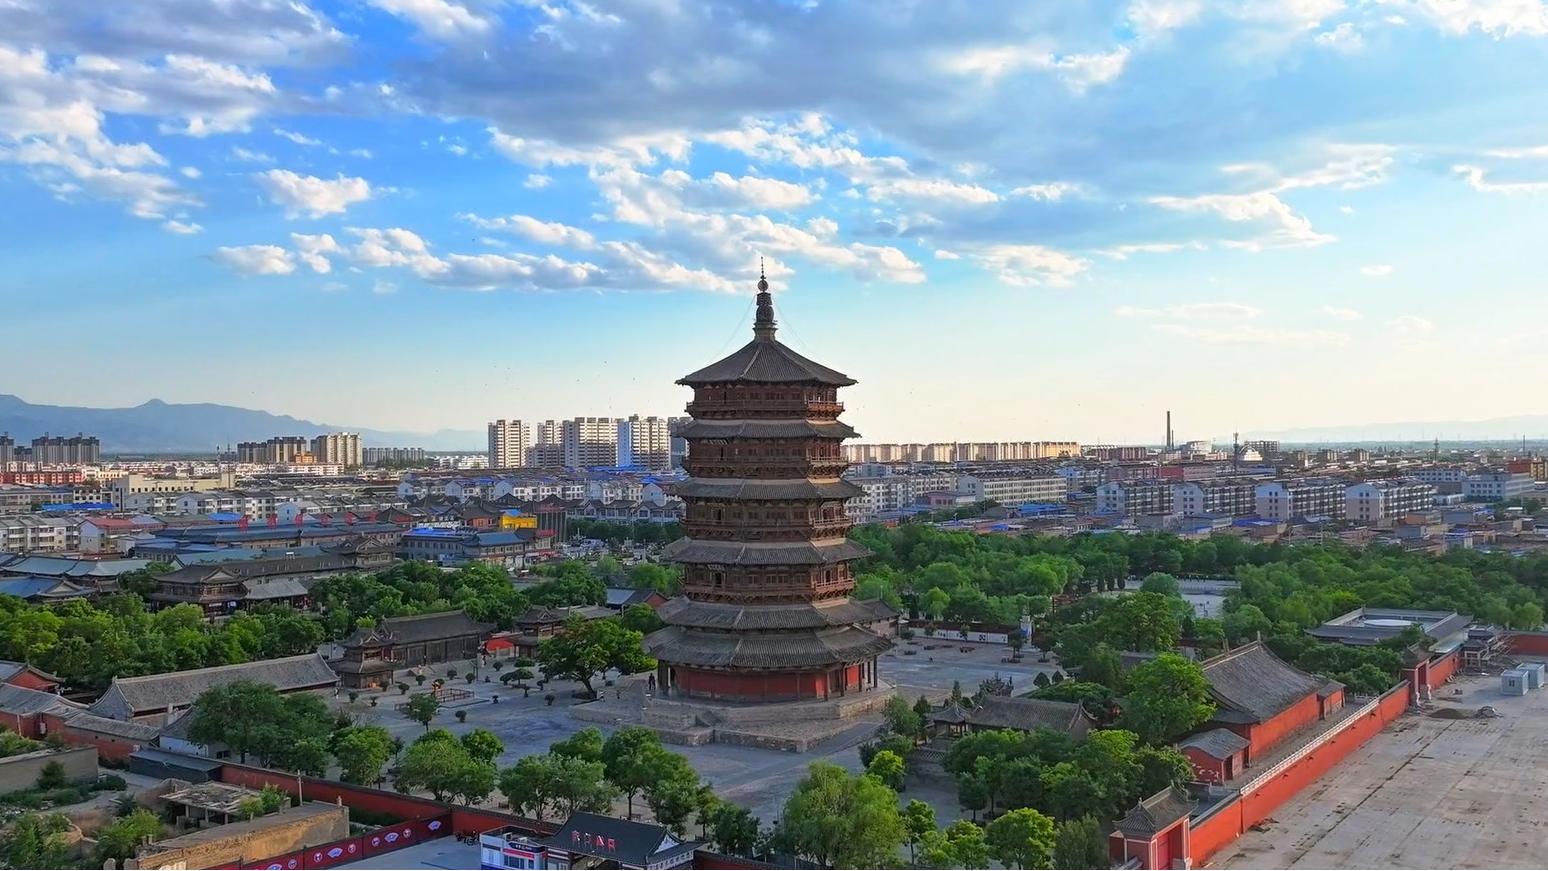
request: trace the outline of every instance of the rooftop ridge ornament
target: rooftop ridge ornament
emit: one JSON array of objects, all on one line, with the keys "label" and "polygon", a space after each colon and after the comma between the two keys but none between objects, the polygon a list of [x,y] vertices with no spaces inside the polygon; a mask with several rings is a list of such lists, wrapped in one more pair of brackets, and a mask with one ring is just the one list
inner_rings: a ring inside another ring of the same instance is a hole
[{"label": "rooftop ridge ornament", "polygon": [[773,341],[776,330],[776,322],[774,316],[771,296],[762,260],[760,257],[760,277],[757,284],[758,292],[756,299],[757,304],[754,325],[754,336],[756,340]]}]

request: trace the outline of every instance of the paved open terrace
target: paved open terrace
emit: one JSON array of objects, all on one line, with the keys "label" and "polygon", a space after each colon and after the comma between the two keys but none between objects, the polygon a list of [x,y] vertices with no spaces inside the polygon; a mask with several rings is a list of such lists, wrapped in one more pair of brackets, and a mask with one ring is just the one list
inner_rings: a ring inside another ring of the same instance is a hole
[{"label": "paved open terrace", "polygon": [[[1433,710],[1403,716],[1274,813],[1272,818],[1213,857],[1210,868],[1541,868],[1548,859],[1548,691],[1537,690],[1522,698],[1501,695],[1498,677],[1463,677],[1438,691]],[[1471,714],[1484,705],[1492,705],[1501,715],[1498,719],[1450,718],[1457,714]]]},{"label": "paved open terrace", "polygon": [[[711,744],[695,747],[673,745],[724,798],[742,804],[768,822],[776,818],[786,798],[812,761],[825,760],[859,771],[857,745],[871,736],[880,724],[880,717],[857,718],[851,727],[801,753],[726,744]],[[473,691],[467,703],[441,709],[432,725],[460,734],[477,727],[490,729],[506,744],[499,763],[503,768],[525,755],[545,752],[550,744],[592,724],[611,734],[612,727],[579,721],[568,714],[574,683],[557,681],[548,687],[558,698],[548,707],[540,690],[523,699],[521,691],[482,682],[483,675],[497,675],[499,669],[483,667],[471,686],[458,679],[449,685]],[[968,643],[918,637],[912,646],[900,641],[898,648],[881,657],[880,674],[911,701],[923,693],[938,703],[958,681],[964,693],[973,693],[981,682],[997,674],[1013,679],[1017,694],[1032,688],[1036,672],[1056,668],[1052,663],[1039,663],[1032,650],[1016,665],[1000,661],[1009,651],[1001,645]],[[377,707],[368,706],[369,692],[350,704],[342,694],[334,702],[364,723],[378,723],[407,742],[424,733],[423,728],[392,708],[404,698],[394,689],[380,695]],[[944,821],[961,815],[953,792],[921,786],[903,798],[922,798],[933,803]],[[457,665],[458,673],[475,667],[465,662]],[[454,718],[458,710],[466,711],[465,723]],[[443,676],[445,666],[432,670]],[[903,649],[917,650],[905,656]],[[499,704],[490,703],[496,693]]]}]

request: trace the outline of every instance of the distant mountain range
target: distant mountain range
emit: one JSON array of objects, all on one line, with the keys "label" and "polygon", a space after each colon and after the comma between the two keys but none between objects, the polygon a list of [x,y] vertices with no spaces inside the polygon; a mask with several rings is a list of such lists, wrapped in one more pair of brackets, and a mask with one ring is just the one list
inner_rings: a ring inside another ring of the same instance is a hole
[{"label": "distant mountain range", "polygon": [[1514,441],[1524,437],[1533,443],[1548,439],[1548,414],[1531,414],[1472,421],[1458,421],[1400,422],[1312,427],[1245,433],[1244,438],[1277,440],[1296,443],[1319,442],[1345,443],[1354,442],[1423,442],[1438,438],[1442,441]]},{"label": "distant mountain range", "polygon": [[21,445],[42,434],[69,435],[80,433],[100,437],[104,453],[212,452],[217,447],[244,441],[260,441],[276,435],[300,435],[310,437],[330,431],[359,432],[365,446],[422,447],[435,450],[479,450],[485,445],[485,435],[482,431],[445,429],[427,433],[385,431],[337,424],[312,422],[286,415],[210,403],[173,404],[154,399],[130,408],[96,408],[32,404],[12,395],[0,394],[0,432],[7,432]]}]

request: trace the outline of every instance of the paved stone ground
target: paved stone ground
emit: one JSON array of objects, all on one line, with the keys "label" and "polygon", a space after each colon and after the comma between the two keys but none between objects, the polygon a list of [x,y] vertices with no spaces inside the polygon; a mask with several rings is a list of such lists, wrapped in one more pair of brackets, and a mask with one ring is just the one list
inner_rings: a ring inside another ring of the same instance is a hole
[{"label": "paved stone ground", "polygon": [[1441,719],[1425,713],[1405,715],[1351,754],[1344,762],[1280,808],[1258,831],[1249,832],[1213,858],[1211,868],[1540,868],[1548,861],[1548,692],[1537,690],[1524,697],[1501,696],[1498,677],[1462,677],[1438,691],[1436,709],[1476,710],[1480,705],[1493,705],[1502,716],[1497,719]]},{"label": "paved stone ground", "polygon": [[479,846],[462,843],[451,837],[444,837],[402,849],[370,857],[342,866],[354,869],[478,869],[480,865]]},{"label": "paved stone ground", "polygon": [[[802,754],[718,743],[695,747],[674,746],[723,797],[748,807],[768,824],[774,820],[788,795],[813,761],[825,760],[859,771],[857,745],[874,734],[880,719],[857,719],[853,726]],[[484,674],[498,679],[498,669],[480,668],[474,685],[459,679],[450,685],[475,691],[477,703],[440,711],[432,725],[460,734],[480,726],[493,732],[505,743],[505,752],[498,762],[503,767],[526,755],[546,752],[549,745],[589,725],[569,717],[568,710],[576,684],[556,682],[526,698],[496,683],[483,684]],[[1009,652],[1002,646],[986,644],[973,645],[921,637],[882,657],[881,677],[898,685],[899,694],[911,701],[923,693],[938,703],[958,680],[966,694],[976,690],[980,682],[996,674],[1013,679],[1017,693],[1030,689],[1037,671],[1055,669],[1055,663],[1039,663],[1034,652],[1015,665],[1000,661]],[[380,695],[376,708],[369,707],[367,693],[351,704],[343,694],[335,698],[336,705],[350,711],[360,722],[380,724],[407,743],[423,733],[423,728],[392,708],[404,699],[395,688]],[[960,817],[953,788],[912,783],[902,797],[930,800],[943,822]],[[559,697],[550,708],[541,696],[549,690]],[[456,710],[467,711],[466,723],[455,720]],[[901,650],[911,647],[919,652],[905,657]],[[421,691],[409,677],[411,693]],[[461,663],[459,673],[469,670],[468,663]],[[498,705],[488,702],[497,693]],[[434,671],[444,676],[446,666]],[[599,726],[607,734],[612,728]]]}]

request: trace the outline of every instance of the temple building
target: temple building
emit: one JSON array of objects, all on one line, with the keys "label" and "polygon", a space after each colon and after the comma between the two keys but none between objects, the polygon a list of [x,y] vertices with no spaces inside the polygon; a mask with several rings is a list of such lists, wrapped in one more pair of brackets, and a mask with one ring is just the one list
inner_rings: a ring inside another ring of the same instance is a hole
[{"label": "temple building", "polygon": [[668,626],[647,637],[645,647],[658,661],[657,690],[669,697],[741,702],[829,699],[877,687],[876,658],[893,645],[877,628],[891,625],[896,613],[881,601],[854,601],[851,563],[869,552],[847,538],[851,525],[844,503],[861,489],[839,477],[847,466],[840,445],[856,433],[839,419],[838,389],[856,381],[799,355],[775,339],[776,325],[767,280],[759,277],[753,340],[727,357],[677,381],[693,389],[688,421],[677,433],[689,444],[685,467],[690,477],[675,488],[685,504],[684,537],[668,546],[663,557],[684,566],[683,595],[661,606],[659,613]]}]

